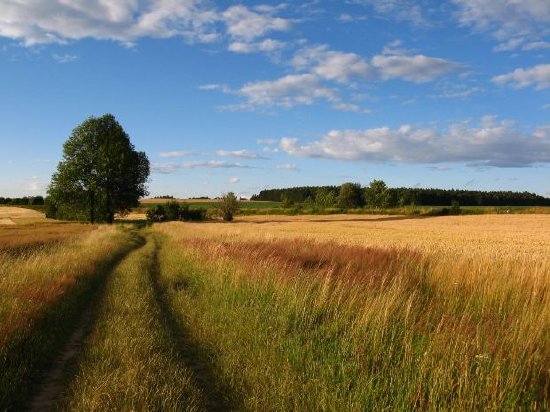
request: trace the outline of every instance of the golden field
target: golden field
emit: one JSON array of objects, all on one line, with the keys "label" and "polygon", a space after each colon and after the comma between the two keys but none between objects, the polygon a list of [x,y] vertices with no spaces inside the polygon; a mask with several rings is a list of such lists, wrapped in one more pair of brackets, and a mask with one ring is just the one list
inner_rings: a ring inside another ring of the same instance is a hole
[{"label": "golden field", "polygon": [[187,285],[183,293],[170,291],[171,306],[189,330],[195,330],[199,342],[214,357],[223,383],[232,387],[243,410],[311,410],[317,408],[328,410],[548,410],[550,385],[550,217],[546,215],[492,215],[422,218],[409,218],[394,216],[340,216],[260,216],[240,218],[234,223],[171,223],[153,226],[167,238],[159,260],[165,285]]},{"label": "golden field", "polygon": [[84,409],[152,410],[341,410],[352,411],[375,410],[523,410],[542,411],[550,409],[550,215],[479,215],[420,218],[377,215],[254,216],[238,217],[234,223],[211,222],[197,223],[169,222],[138,229],[128,224],[111,226],[56,222],[28,215],[4,217],[15,223],[0,226],[0,409],[25,407],[39,390],[29,383],[48,370],[53,355],[59,353],[81,320],[84,309],[92,307],[94,313],[84,326],[88,333],[77,351],[79,355],[56,384],[58,392],[47,406],[65,410]]}]

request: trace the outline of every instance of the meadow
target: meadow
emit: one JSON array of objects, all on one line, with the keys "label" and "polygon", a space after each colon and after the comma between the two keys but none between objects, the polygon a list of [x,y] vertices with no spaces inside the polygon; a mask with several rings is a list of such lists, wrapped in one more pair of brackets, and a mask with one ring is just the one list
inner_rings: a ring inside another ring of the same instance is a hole
[{"label": "meadow", "polygon": [[[20,242],[0,249],[0,410],[27,406],[74,410],[404,410],[549,410],[550,402],[550,214],[526,214],[429,217],[337,214],[328,216],[239,216],[234,223],[163,223],[140,229],[131,225],[95,226],[39,221],[0,226],[0,239],[10,239],[9,231],[18,229],[18,238],[30,237],[28,249]],[[82,335],[71,359],[59,362],[76,330]],[[42,230],[49,240],[36,243]]]}]

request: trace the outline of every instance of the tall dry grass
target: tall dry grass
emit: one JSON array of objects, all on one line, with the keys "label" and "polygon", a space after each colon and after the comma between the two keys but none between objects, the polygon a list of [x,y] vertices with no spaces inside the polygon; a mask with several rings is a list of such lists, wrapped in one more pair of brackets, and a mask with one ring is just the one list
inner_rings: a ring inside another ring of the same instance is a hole
[{"label": "tall dry grass", "polygon": [[[73,227],[68,233],[62,229],[64,241],[57,239],[55,243],[47,247],[31,248],[22,253],[0,252],[0,410],[19,405],[31,389],[31,382],[36,379],[42,369],[51,361],[52,357],[73,327],[83,307],[87,304],[94,287],[100,279],[110,268],[114,261],[135,245],[130,232],[112,227],[100,227],[90,232],[86,229],[77,236]],[[32,232],[27,236],[34,240],[38,235]]]},{"label": "tall dry grass", "polygon": [[223,382],[232,388],[232,396],[248,410],[322,409],[327,410],[411,409],[444,410],[544,410],[549,409],[550,367],[550,236],[542,221],[532,220],[530,216],[514,216],[515,221],[494,219],[493,215],[422,220],[331,221],[315,222],[293,221],[233,224],[167,224],[154,226],[167,237],[161,253],[161,272],[173,309],[193,332]]}]

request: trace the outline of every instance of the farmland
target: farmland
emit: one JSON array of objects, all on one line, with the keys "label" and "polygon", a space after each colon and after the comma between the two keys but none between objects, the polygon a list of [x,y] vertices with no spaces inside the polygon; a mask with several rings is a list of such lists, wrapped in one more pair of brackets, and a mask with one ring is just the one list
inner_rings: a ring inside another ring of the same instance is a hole
[{"label": "farmland", "polygon": [[[71,410],[269,410],[548,410],[550,402],[550,214],[528,214],[419,217],[396,215],[361,215],[239,216],[234,223],[163,223],[140,229],[126,223],[112,226],[54,223],[36,215],[18,218],[5,215],[13,224],[0,225],[0,331],[0,410],[25,406]],[[80,337],[73,357],[62,356],[77,331]]]}]

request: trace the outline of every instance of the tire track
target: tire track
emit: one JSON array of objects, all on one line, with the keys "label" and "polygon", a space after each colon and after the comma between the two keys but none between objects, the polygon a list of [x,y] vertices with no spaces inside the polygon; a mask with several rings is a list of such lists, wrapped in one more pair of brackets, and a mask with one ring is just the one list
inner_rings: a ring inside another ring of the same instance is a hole
[{"label": "tire track", "polygon": [[72,333],[60,352],[55,358],[50,369],[42,374],[42,379],[36,384],[36,388],[34,394],[30,399],[24,410],[32,412],[44,412],[54,410],[66,386],[70,369],[83,349],[85,340],[95,321],[95,313],[97,309],[97,305],[101,299],[109,276],[113,273],[121,262],[129,255],[145,245],[145,241],[142,236],[135,234],[132,240],[136,243],[124,253],[120,254],[111,264],[108,270],[105,274],[98,279],[97,289],[91,297]]},{"label": "tire track", "polygon": [[166,297],[166,292],[160,280],[160,266],[158,260],[159,239],[155,238],[155,251],[151,262],[150,273],[156,299],[163,315],[166,325],[171,332],[175,341],[183,366],[191,372],[196,386],[201,392],[203,396],[202,409],[206,411],[236,411],[241,409],[230,397],[231,389],[223,386],[217,376],[210,362],[206,361],[203,352],[201,355],[201,348],[193,341],[191,332],[182,323],[174,313],[171,308]]}]

